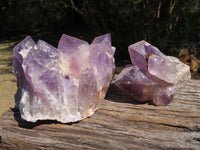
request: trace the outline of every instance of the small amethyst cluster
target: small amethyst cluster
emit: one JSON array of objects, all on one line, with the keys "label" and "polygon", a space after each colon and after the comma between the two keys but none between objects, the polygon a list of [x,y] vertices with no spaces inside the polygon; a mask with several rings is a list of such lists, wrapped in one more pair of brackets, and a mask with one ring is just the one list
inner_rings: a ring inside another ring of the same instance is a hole
[{"label": "small amethyst cluster", "polygon": [[174,95],[180,88],[184,86],[187,81],[191,78],[189,66],[185,65],[176,58],[171,56],[166,56],[162,53],[155,47],[145,41],[141,41],[136,43],[129,46],[128,48],[132,64],[133,65],[127,65],[117,77],[115,82],[118,87],[128,95],[134,99],[138,101],[146,101],[153,100],[154,105],[166,105],[170,103],[173,99]]}]

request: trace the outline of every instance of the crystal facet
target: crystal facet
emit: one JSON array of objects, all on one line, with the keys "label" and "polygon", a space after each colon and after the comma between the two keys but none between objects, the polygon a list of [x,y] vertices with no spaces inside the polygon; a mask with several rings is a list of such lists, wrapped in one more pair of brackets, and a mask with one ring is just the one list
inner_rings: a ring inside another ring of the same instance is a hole
[{"label": "crystal facet", "polygon": [[153,100],[154,105],[166,105],[170,103],[173,99],[174,95],[180,88],[184,86],[187,81],[191,78],[189,66],[182,63],[175,57],[170,56],[166,56],[155,47],[145,41],[141,41],[136,43],[129,46],[129,52],[132,63],[132,65],[127,65],[117,77],[115,82],[118,87],[128,95],[134,99],[140,101],[144,101]]},{"label": "crystal facet", "polygon": [[38,120],[56,120],[64,123],[71,122],[75,122],[90,116],[96,111],[104,98],[113,76],[114,70],[115,69],[114,58],[115,48],[111,46],[111,37],[109,33],[95,38],[91,44],[89,44],[85,41],[66,35],[62,35],[57,48],[56,48],[41,40],[39,40],[36,45],[30,36],[27,37],[14,47],[13,64],[13,71],[17,79],[18,88],[20,99],[16,99],[16,106],[19,107],[22,118],[28,121],[34,122]]}]

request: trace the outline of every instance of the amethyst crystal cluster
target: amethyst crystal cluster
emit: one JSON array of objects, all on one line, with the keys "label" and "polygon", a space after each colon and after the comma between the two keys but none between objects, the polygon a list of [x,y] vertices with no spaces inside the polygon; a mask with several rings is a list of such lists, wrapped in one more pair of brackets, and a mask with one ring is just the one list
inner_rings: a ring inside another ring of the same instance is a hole
[{"label": "amethyst crystal cluster", "polygon": [[117,86],[131,97],[136,100],[140,101],[144,101],[153,100],[154,105],[166,105],[172,101],[175,93],[191,78],[189,66],[182,63],[176,58],[171,56],[166,56],[162,53],[155,47],[145,41],[141,41],[136,43],[129,46],[129,52],[132,63],[132,65],[127,65],[117,77],[115,82]]},{"label": "amethyst crystal cluster", "polygon": [[66,35],[62,35],[57,48],[56,48],[41,40],[36,43],[29,36],[14,47],[13,66],[13,71],[17,78],[18,89],[20,98],[16,100],[16,106],[19,108],[22,118],[28,121],[34,122],[38,120],[47,120],[45,119],[56,120],[64,123],[77,121],[92,115],[101,103],[104,98],[113,76],[114,70],[115,69],[114,58],[115,48],[111,46],[111,37],[109,33],[95,38],[91,44],[89,44],[85,41]]}]

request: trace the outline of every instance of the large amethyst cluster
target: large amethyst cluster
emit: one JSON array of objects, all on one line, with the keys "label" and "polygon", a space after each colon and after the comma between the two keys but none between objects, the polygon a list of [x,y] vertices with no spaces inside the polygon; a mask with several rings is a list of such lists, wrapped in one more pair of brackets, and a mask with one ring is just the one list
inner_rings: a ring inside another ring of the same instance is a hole
[{"label": "large amethyst cluster", "polygon": [[155,47],[145,41],[141,41],[136,43],[129,46],[128,48],[132,64],[133,65],[127,65],[117,77],[115,82],[117,86],[131,97],[136,100],[141,101],[146,101],[153,100],[154,105],[166,105],[172,101],[175,93],[182,87],[184,86],[187,81],[191,78],[189,66],[185,65],[176,58],[171,56],[166,56],[162,53]]},{"label": "large amethyst cluster", "polygon": [[48,119],[52,120],[56,120],[64,123],[77,121],[92,115],[101,103],[104,98],[113,76],[114,70],[115,69],[114,58],[115,48],[111,46],[111,37],[109,33],[95,38],[91,44],[89,44],[85,41],[66,35],[62,35],[57,48],[41,40],[35,43],[30,36],[27,37],[17,45],[14,47],[13,66],[13,71],[17,78],[18,90],[20,94],[20,98],[16,100],[16,104],[20,111],[22,118],[28,121],[34,122],[38,120],[44,120]]}]

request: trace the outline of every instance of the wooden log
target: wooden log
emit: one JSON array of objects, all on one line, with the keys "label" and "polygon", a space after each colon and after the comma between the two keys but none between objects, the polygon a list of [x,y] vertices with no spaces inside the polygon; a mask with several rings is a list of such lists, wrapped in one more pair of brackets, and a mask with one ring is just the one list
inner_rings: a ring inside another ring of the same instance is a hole
[{"label": "wooden log", "polygon": [[39,121],[35,123],[26,122],[20,118],[19,112],[16,108],[6,112],[0,119],[0,149],[67,149],[123,149],[185,149],[200,149],[200,80],[191,80],[175,97],[174,101],[167,106],[158,106],[150,105],[147,103],[138,103],[134,102],[127,97],[112,83],[106,98],[106,99],[101,106],[92,117],[88,118],[76,123],[68,124],[62,124],[55,121]]}]

